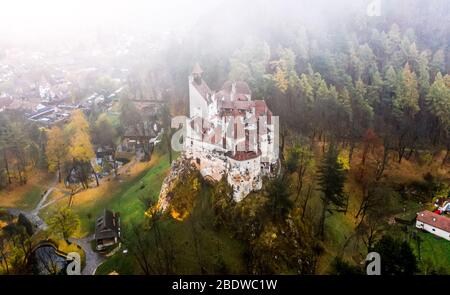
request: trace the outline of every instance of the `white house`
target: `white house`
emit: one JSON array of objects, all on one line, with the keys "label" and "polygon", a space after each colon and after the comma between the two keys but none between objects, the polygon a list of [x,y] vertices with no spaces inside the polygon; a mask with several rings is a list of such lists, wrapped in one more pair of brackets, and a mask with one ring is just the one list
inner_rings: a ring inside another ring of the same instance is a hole
[{"label": "white house", "polygon": [[278,160],[278,143],[277,130],[278,126],[276,121],[264,100],[252,100],[249,86],[244,81],[226,81],[219,91],[212,92],[202,77],[203,70],[196,64],[189,79],[190,117],[186,124],[186,140],[184,141],[185,155],[195,163],[202,175],[218,181],[226,173],[229,184],[232,186],[234,199],[240,201],[253,190],[258,190],[262,188],[262,176],[272,174]]},{"label": "white house", "polygon": [[435,235],[450,241],[450,219],[444,215],[440,215],[430,211],[424,211],[417,213],[416,224],[416,228],[422,229],[431,233]]}]

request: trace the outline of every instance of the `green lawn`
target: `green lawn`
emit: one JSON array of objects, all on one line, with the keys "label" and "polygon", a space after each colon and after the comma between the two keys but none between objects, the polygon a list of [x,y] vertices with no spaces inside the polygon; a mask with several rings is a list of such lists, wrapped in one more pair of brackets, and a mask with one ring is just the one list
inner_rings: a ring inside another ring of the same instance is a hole
[{"label": "green lawn", "polygon": [[73,210],[81,217],[81,231],[93,233],[94,229],[94,220],[104,209],[108,209],[120,212],[122,225],[126,226],[130,224],[140,223],[144,218],[145,205],[142,200],[150,197],[153,201],[158,199],[160,188],[164,178],[169,168],[168,157],[169,156],[165,155],[158,158],[158,160],[152,167],[130,180],[124,182],[116,191],[110,192],[113,196],[106,196],[101,198],[97,198],[90,203],[74,207]]},{"label": "green lawn", "polygon": [[[155,203],[158,199],[161,186],[164,179],[167,174],[170,167],[167,154],[163,155],[155,154],[154,161],[151,167],[133,177],[124,179],[121,183],[117,182],[110,188],[105,189],[106,192],[97,196],[98,192],[95,192],[95,196],[92,200],[77,204],[72,207],[73,211],[80,217],[81,223],[80,235],[91,234],[94,232],[94,222],[96,217],[101,214],[104,209],[109,209],[121,213],[122,237],[127,240],[130,236],[129,232],[131,225],[140,224],[144,221],[145,217],[144,213],[146,209],[145,200],[152,199]],[[120,269],[128,269],[130,274],[136,272],[136,264],[134,260],[120,252],[110,258],[100,267],[99,272],[103,274],[102,269],[117,269],[116,265],[121,266]],[[64,199],[53,205],[43,209],[40,215],[45,219],[61,206],[66,206],[68,199]],[[173,154],[175,158],[179,154]],[[122,271],[120,273],[128,273]],[[104,270],[107,273],[111,272]]]},{"label": "green lawn", "polygon": [[[236,274],[246,272],[243,257],[243,247],[240,242],[232,238],[231,233],[225,230],[218,230],[213,227],[214,214],[212,210],[211,201],[211,189],[208,185],[204,184],[196,200],[193,211],[189,217],[182,221],[177,221],[167,216],[158,222],[158,225],[162,235],[166,240],[169,236],[172,239],[175,259],[175,272],[178,274],[200,274],[203,266],[203,271],[209,274],[221,272],[226,272]],[[99,267],[96,274],[107,274],[113,271],[116,271],[121,274],[137,274],[142,273],[130,252],[127,254],[118,253]],[[150,247],[148,254],[151,260],[156,259],[154,248]],[[149,232],[142,232],[150,237],[152,243],[154,231]],[[220,256],[224,262],[221,266],[218,262]],[[196,251],[195,242],[198,246]]]},{"label": "green lawn", "polygon": [[35,208],[39,202],[45,190],[46,189],[40,186],[34,185],[23,195],[19,204],[18,202],[18,207],[24,210],[31,210]]},{"label": "green lawn", "polygon": [[[419,258],[419,254],[417,242],[413,239],[410,239],[410,244],[417,258],[421,274],[430,274],[432,269],[440,274],[450,274],[450,241],[437,237],[430,233],[424,232],[417,230],[417,233],[421,240],[420,259]],[[421,205],[414,201],[406,201],[400,207],[406,209],[395,216],[405,220],[412,220],[416,215],[416,213],[427,208],[427,206]],[[401,236],[402,238],[407,239],[407,235],[403,232],[399,232],[398,229],[391,229],[391,234],[398,237]]]},{"label": "green lawn", "polygon": [[[440,274],[450,274],[450,241],[437,237],[429,233],[419,231],[418,234],[421,239],[421,259],[419,262],[419,267],[422,274],[429,274],[429,269],[432,269],[436,271]],[[416,241],[411,241],[411,245],[417,257],[418,257],[418,249]]]},{"label": "green lawn", "polygon": [[[326,234],[326,239],[329,246],[338,251],[339,251],[346,241],[348,237],[352,235],[356,226],[348,217],[342,213],[335,213],[328,216],[325,222]],[[350,212],[346,214],[351,214]]]}]

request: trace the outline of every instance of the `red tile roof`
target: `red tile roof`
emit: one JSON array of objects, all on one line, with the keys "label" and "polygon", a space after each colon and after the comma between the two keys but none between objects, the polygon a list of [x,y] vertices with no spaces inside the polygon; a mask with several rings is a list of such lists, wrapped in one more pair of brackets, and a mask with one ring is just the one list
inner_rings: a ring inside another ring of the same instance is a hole
[{"label": "red tile roof", "polygon": [[221,115],[241,116],[245,114],[240,112],[240,110],[246,111],[250,111],[254,106],[255,110],[255,117],[266,116],[268,117],[268,124],[271,124],[272,113],[267,106],[266,102],[264,100],[244,101],[240,101],[218,100],[217,102],[219,110],[221,111]]},{"label": "red tile roof", "polygon": [[[234,82],[235,87],[235,91],[238,95],[239,94],[251,95],[251,91],[247,83],[243,81],[237,81],[235,82]],[[227,93],[231,93],[233,84],[233,82],[229,81],[226,81],[223,85],[221,90]]]},{"label": "red tile roof", "polygon": [[439,215],[433,212],[429,211],[422,211],[417,214],[417,221],[419,221],[432,226],[438,228],[447,232],[450,232],[450,218],[447,217],[442,215]]}]

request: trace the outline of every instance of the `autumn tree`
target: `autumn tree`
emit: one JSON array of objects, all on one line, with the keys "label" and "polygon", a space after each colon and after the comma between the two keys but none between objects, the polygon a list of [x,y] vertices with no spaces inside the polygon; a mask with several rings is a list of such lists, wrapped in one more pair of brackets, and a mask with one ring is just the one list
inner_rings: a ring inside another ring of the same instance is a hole
[{"label": "autumn tree", "polygon": [[5,240],[0,241],[0,259],[4,259],[3,263],[10,273],[15,274],[31,274],[30,264],[31,265],[33,250],[37,242],[33,237],[31,231],[27,230],[27,226],[20,221],[26,219],[22,216],[20,214],[17,223],[11,223],[9,226],[2,229],[2,234],[0,238]]},{"label": "autumn tree", "polygon": [[298,199],[302,190],[305,176],[307,172],[311,167],[313,163],[313,154],[308,148],[298,145],[297,145],[289,149],[288,155],[286,159],[286,167],[288,172],[292,174],[292,173],[296,173],[297,179],[296,191],[296,195],[295,202]]},{"label": "autumn tree", "polygon": [[[270,95],[269,104],[272,110],[276,113],[285,113],[285,116],[282,117],[281,124],[282,131],[281,136],[281,150],[284,150],[284,139],[286,126],[291,126],[299,123],[298,116],[295,115],[295,110],[299,111],[301,107],[300,101],[298,99],[300,88],[300,79],[296,71],[296,55],[290,48],[280,48],[277,53],[278,55],[278,60],[273,60],[270,64],[272,74],[266,76],[270,77],[269,90]],[[288,109],[293,111],[287,112]]]},{"label": "autumn tree", "polygon": [[64,208],[57,211],[48,219],[47,223],[51,232],[56,235],[61,237],[66,240],[72,236],[79,228],[80,224],[80,220],[78,216],[69,208]]},{"label": "autumn tree", "polygon": [[9,247],[10,242],[5,238],[7,237],[0,236],[0,274],[5,274],[9,275],[10,273],[10,267],[9,258],[10,254],[9,251],[10,245]]},{"label": "autumn tree", "polygon": [[403,70],[399,75],[398,83],[395,92],[395,96],[393,102],[393,113],[396,120],[396,128],[398,137],[397,142],[398,162],[401,163],[403,157],[407,147],[414,139],[412,138],[414,134],[414,121],[416,114],[420,111],[419,102],[419,96],[417,79],[415,73],[411,71],[409,64],[406,64]]},{"label": "autumn tree", "polygon": [[98,186],[99,185],[98,178],[92,166],[91,161],[95,154],[94,153],[89,131],[89,124],[81,110],[77,110],[73,112],[70,121],[65,128],[66,135],[69,139],[69,145],[67,151],[68,151],[67,155],[72,162],[72,169],[77,169],[80,180],[83,186],[87,189],[90,176],[93,172]]},{"label": "autumn tree", "polygon": [[432,141],[435,144],[446,144],[447,151],[442,163],[444,165],[449,157],[450,143],[450,83],[446,83],[446,79],[450,82],[450,76],[447,75],[444,77],[438,72],[426,98],[427,107],[432,116],[432,127],[433,125],[432,134],[433,134]]},{"label": "autumn tree", "polygon": [[50,172],[58,172],[58,181],[61,182],[62,176],[61,170],[64,162],[67,158],[67,145],[65,136],[63,131],[59,126],[54,126],[48,131],[47,138],[46,157],[47,155],[48,168]]},{"label": "autumn tree", "polygon": [[446,84],[442,74],[438,72],[426,98],[427,107],[430,112],[435,119],[434,127],[436,136],[439,137],[442,133],[446,133],[450,127],[450,87]]}]

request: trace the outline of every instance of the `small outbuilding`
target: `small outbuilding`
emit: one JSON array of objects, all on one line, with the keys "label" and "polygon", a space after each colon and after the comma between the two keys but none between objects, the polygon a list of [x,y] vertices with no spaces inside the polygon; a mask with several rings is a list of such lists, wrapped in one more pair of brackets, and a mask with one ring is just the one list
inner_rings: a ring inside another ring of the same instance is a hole
[{"label": "small outbuilding", "polygon": [[430,211],[422,211],[417,214],[416,223],[416,227],[423,230],[427,231],[435,235],[450,241],[450,218],[443,215],[440,215]]},{"label": "small outbuilding", "polygon": [[105,209],[102,215],[96,219],[96,225],[94,238],[96,242],[96,249],[100,251],[104,250],[109,247],[111,247],[119,243],[121,234],[120,223],[120,216],[118,212],[114,212]]}]

